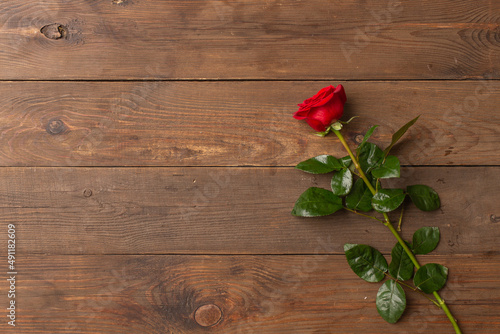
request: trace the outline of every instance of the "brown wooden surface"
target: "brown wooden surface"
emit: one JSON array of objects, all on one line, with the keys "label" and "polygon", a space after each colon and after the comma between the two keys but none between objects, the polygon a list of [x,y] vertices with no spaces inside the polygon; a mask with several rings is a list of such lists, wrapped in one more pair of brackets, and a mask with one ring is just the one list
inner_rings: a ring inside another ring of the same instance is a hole
[{"label": "brown wooden surface", "polygon": [[329,187],[328,177],[305,174],[292,168],[297,162],[319,154],[346,155],[335,137],[317,138],[306,124],[290,117],[299,103],[326,85],[344,84],[348,98],[344,117],[361,116],[343,130],[350,144],[359,143],[371,125],[381,124],[372,137],[374,143],[386,147],[394,130],[418,114],[422,117],[394,150],[404,165],[401,179],[385,182],[389,188],[422,182],[438,190],[443,204],[439,211],[423,213],[406,204],[402,235],[407,239],[421,226],[439,226],[442,239],[434,255],[418,256],[423,263],[438,262],[450,267],[449,282],[442,292],[466,334],[500,333],[500,286],[499,282],[500,196],[500,115],[500,1],[491,0],[344,1],[220,0],[205,1],[141,0],[11,0],[0,3],[0,256],[0,310],[7,308],[7,224],[17,225],[17,327],[12,329],[1,311],[0,333],[146,333],[150,334],[217,333],[316,333],[453,333],[443,313],[418,294],[407,291],[409,307],[397,325],[386,324],[376,312],[374,301],[379,285],[363,282],[349,269],[342,251],[343,243],[367,243],[380,249],[387,257],[395,240],[381,224],[340,212],[330,217],[304,220],[289,215],[296,198],[309,186]]},{"label": "brown wooden surface", "polygon": [[[394,243],[383,225],[346,212],[323,218],[303,219],[291,216],[290,212],[296,199],[309,186],[329,187],[329,175],[311,176],[290,168],[3,168],[0,171],[0,215],[6,221],[16,222],[20,238],[17,249],[22,253],[68,254],[287,254],[342,253],[344,243],[368,243],[389,254]],[[437,254],[496,254],[500,231],[498,222],[500,197],[500,168],[485,167],[473,169],[464,167],[446,168],[403,168],[402,179],[387,185],[393,187],[415,184],[426,184],[437,190],[443,200],[441,209],[434,212],[421,212],[408,203],[402,234],[410,240],[414,231],[423,226],[438,226],[443,234]],[[8,236],[1,234],[0,245]]]},{"label": "brown wooden surface", "polygon": [[[291,166],[312,156],[327,153],[345,155],[343,148],[334,137],[321,138],[314,135],[305,122],[299,122],[291,117],[298,103],[330,82],[47,82],[5,82],[0,84],[0,164],[4,166],[149,166]],[[500,165],[500,155],[490,153],[497,150],[500,133],[500,116],[497,97],[500,93],[500,83],[496,81],[442,82],[343,82],[349,94],[345,118],[355,115],[361,116],[345,132],[351,144],[361,140],[365,131],[374,124],[382,125],[375,133],[372,140],[383,147],[389,145],[392,133],[409,120],[421,114],[421,118],[399,146],[403,163],[417,165]]]},{"label": "brown wooden surface", "polygon": [[2,79],[206,79],[316,79],[320,78],[353,79],[451,79],[500,77],[499,37],[500,2],[491,0],[470,0],[368,1],[360,0],[327,2],[319,0],[307,1],[247,1],[191,1],[79,0],[75,1],[55,0],[34,1],[28,0],[8,0],[0,5],[1,20],[0,31]]},{"label": "brown wooden surface", "polygon": [[[375,297],[380,284],[361,282],[350,270],[344,257],[335,255],[285,256],[45,256],[26,256],[18,263],[24,270],[19,282],[20,316],[19,325],[23,332],[46,333],[293,333],[448,333],[449,325],[445,316],[421,295],[406,291],[410,306],[398,324],[392,325],[384,322],[379,316],[374,306]],[[480,257],[458,256],[421,256],[422,263],[438,262],[450,267],[448,287],[442,290],[442,294],[458,318],[465,333],[497,334],[500,330],[500,295],[497,290],[500,283],[499,256]],[[205,305],[216,305],[221,309],[223,319],[215,327],[201,328],[193,319],[194,311]],[[0,301],[7,300],[2,293]],[[16,331],[3,330],[7,333]]]}]

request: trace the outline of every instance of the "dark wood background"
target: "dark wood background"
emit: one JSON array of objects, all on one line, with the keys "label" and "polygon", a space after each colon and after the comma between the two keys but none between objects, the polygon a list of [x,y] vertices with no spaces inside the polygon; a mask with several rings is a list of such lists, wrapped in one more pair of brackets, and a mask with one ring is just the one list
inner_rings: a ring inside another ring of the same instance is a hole
[{"label": "dark wood background", "polygon": [[0,3],[0,251],[1,260],[0,310],[7,308],[7,224],[17,225],[17,327],[9,327],[5,315],[0,326],[3,333],[453,333],[444,314],[419,295],[406,291],[410,305],[398,325],[387,324],[378,316],[374,303],[378,285],[363,282],[349,269],[342,251],[343,243],[368,243],[388,254],[395,242],[384,226],[344,213],[321,219],[299,219],[289,215],[297,196],[309,186],[328,186],[328,177],[306,175],[292,168],[298,161],[321,154],[345,155],[334,137],[314,137],[306,124],[291,118],[297,104],[326,85],[343,83],[348,94],[345,116],[361,116],[344,131],[353,145],[372,124],[380,124],[372,140],[386,146],[393,131],[416,115],[423,115],[396,149],[404,165],[401,179],[390,184],[425,183],[439,191],[443,208],[433,213],[420,213],[408,206],[402,234],[408,239],[421,226],[439,226],[443,238],[434,254],[419,257],[423,263],[440,262],[450,267],[449,283],[442,293],[466,334],[500,333],[500,191],[499,117],[500,89],[500,2],[495,0],[335,1],[238,0],[234,1],[112,0],[11,0]]}]

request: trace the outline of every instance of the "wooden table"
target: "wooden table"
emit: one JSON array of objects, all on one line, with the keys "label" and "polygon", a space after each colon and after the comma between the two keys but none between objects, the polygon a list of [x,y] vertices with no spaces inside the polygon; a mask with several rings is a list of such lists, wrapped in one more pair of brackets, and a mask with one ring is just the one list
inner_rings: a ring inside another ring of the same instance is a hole
[{"label": "wooden table", "polygon": [[[371,140],[386,147],[394,130],[417,115],[423,115],[395,150],[403,162],[402,179],[389,184],[425,183],[436,189],[442,198],[441,210],[422,214],[408,205],[402,233],[406,239],[422,226],[439,226],[443,238],[433,255],[420,256],[421,263],[438,262],[450,267],[449,281],[442,294],[467,334],[500,333],[500,156],[499,152],[500,54],[500,2],[493,0],[340,1],[260,0],[211,1],[135,0],[11,0],[0,3],[0,237],[2,333],[453,333],[445,315],[420,295],[407,291],[409,307],[397,325],[386,324],[378,315],[374,303],[378,285],[359,280],[348,266],[342,249],[343,243],[367,243],[388,255],[395,242],[384,226],[343,212],[320,219],[301,219],[289,215],[297,196],[309,186],[328,187],[328,176],[305,175],[292,167],[301,160],[320,154],[346,155],[335,137],[316,138],[306,124],[291,118],[297,104],[327,85],[343,84],[348,95],[345,116],[360,116],[344,131],[350,143],[355,144],[372,124],[381,124]],[[16,227],[16,328],[8,325],[7,241],[9,223]]]}]

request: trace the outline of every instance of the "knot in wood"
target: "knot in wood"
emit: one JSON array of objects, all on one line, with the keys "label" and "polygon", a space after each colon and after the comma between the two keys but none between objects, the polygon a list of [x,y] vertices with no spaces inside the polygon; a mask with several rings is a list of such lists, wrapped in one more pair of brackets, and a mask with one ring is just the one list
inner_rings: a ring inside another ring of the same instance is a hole
[{"label": "knot in wood", "polygon": [[365,137],[361,134],[357,134],[359,135],[355,135],[354,139],[356,143],[360,144],[364,138]]},{"label": "knot in wood", "polygon": [[59,134],[65,131],[66,128],[63,122],[59,119],[50,119],[46,127],[46,130],[49,134],[54,135]]},{"label": "knot in wood", "polygon": [[64,38],[67,36],[68,29],[63,25],[62,24],[54,23],[55,24],[50,24],[45,26],[41,28],[40,32],[47,38],[56,40]]},{"label": "knot in wood", "polygon": [[210,327],[215,325],[219,323],[222,318],[222,311],[217,305],[213,304],[208,304],[199,307],[195,312],[194,317],[197,324],[203,327]]}]

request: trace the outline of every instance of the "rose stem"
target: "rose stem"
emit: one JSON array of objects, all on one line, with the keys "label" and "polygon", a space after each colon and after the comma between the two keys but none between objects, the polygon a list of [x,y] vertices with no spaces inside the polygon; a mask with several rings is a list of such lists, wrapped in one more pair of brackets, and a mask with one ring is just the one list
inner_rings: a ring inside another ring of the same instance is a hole
[{"label": "rose stem", "polygon": [[[362,170],[358,161],[352,152],[350,148],[342,135],[339,130],[331,129],[337,136],[344,147],[348,153],[358,172],[360,176],[363,180],[373,195],[375,195],[376,191],[371,184]],[[384,218],[385,220],[384,224],[391,232],[405,251],[415,266],[417,270],[421,267],[418,261],[412,252],[396,230],[391,223],[387,213],[383,213]],[[441,307],[447,316],[453,326],[455,330],[456,334],[462,334],[456,320],[447,306],[444,300],[440,296],[437,291],[434,291],[433,294]]]}]

